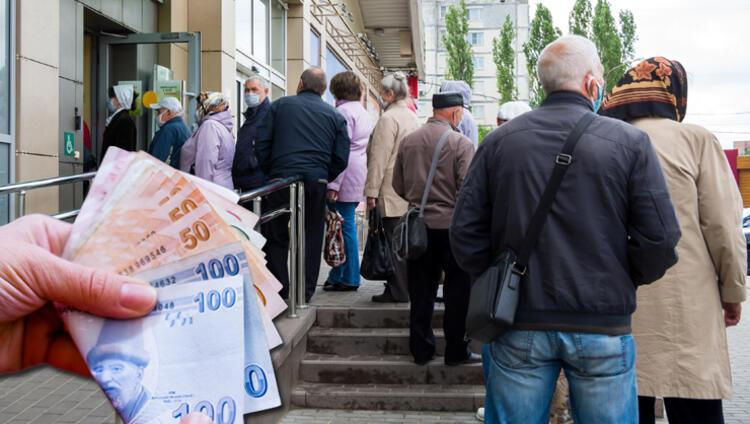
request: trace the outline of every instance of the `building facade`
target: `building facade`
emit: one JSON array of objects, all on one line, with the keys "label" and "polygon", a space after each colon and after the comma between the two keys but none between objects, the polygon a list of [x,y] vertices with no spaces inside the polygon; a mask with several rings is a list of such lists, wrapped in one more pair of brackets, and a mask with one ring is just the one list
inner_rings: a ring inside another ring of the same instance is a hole
[{"label": "building facade", "polygon": [[[384,69],[397,68],[419,73],[424,49],[420,30],[422,9],[418,0],[57,0],[44,1],[0,0],[0,20],[4,21],[0,35],[0,185],[81,173],[83,169],[84,134],[89,133],[94,155],[98,155],[105,124],[108,86],[123,83],[132,84],[141,95],[171,82],[184,101],[188,121],[192,120],[197,91],[222,91],[232,97],[231,108],[239,126],[242,122],[242,84],[247,77],[257,73],[271,82],[271,99],[295,93],[300,75],[307,67],[320,66],[330,76],[345,69],[354,71],[366,82],[368,108],[375,115],[379,114],[377,96]],[[83,200],[83,185],[79,183],[30,191],[26,196],[25,212],[56,213],[77,209]],[[138,149],[146,149],[155,130],[154,112],[142,107],[133,115],[138,129]],[[19,215],[16,195],[0,196],[0,225]]]},{"label": "building facade", "polygon": [[[514,43],[516,53],[515,79],[519,100],[528,100],[528,82],[525,57],[523,53],[523,44],[528,41],[529,29],[529,9],[528,0],[466,0],[469,18],[469,27],[468,40],[472,48],[474,71],[474,79],[472,89],[472,112],[479,125],[495,126],[499,104],[499,95],[496,82],[496,69],[492,55],[493,39],[499,35],[506,16],[510,16],[516,30],[516,37]],[[445,15],[449,6],[458,3],[458,0],[421,0],[425,33],[425,79],[420,88],[419,114],[422,119],[432,114],[430,99],[433,93],[438,92],[441,84],[445,80],[447,53],[442,38],[446,31],[445,24]]]}]

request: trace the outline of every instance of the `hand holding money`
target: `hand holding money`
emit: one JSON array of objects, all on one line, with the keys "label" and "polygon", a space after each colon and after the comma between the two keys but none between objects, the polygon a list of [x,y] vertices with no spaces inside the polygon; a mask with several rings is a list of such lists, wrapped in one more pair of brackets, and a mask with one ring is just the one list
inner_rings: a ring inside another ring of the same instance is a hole
[{"label": "hand holding money", "polygon": [[157,291],[157,303],[144,318],[132,320],[112,320],[99,317],[98,311],[79,307],[63,298],[56,300],[56,307],[91,372],[126,424],[177,423],[197,411],[219,424],[242,422],[244,414],[272,408],[281,404],[269,350],[282,343],[272,320],[287,308],[278,293],[282,286],[266,269],[261,247],[264,239],[253,229],[259,218],[236,204],[239,196],[222,188],[170,168],[142,152],[131,153],[109,148],[66,243],[58,247],[64,258],[77,264],[145,281]]}]

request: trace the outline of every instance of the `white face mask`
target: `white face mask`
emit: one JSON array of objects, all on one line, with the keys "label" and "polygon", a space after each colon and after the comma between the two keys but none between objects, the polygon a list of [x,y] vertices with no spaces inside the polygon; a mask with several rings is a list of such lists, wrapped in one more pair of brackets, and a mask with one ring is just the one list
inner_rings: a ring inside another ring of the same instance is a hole
[{"label": "white face mask", "polygon": [[167,121],[167,119],[165,119],[165,116],[169,113],[167,112],[163,112],[157,116],[157,125],[160,127],[164,125]]},{"label": "white face mask", "polygon": [[258,106],[260,103],[260,95],[255,93],[245,93],[244,96],[244,101],[246,106],[251,108],[254,107]]}]

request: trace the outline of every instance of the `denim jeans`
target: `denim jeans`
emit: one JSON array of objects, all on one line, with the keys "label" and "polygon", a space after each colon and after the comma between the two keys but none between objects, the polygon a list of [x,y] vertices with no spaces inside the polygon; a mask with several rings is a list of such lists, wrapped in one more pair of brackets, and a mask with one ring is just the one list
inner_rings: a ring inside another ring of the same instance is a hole
[{"label": "denim jeans", "polygon": [[[485,422],[492,424],[548,424],[550,406],[561,367],[565,372],[570,388],[570,397],[573,420],[578,424],[638,424],[638,407],[635,366],[635,343],[631,335],[619,336],[551,331],[509,331],[491,344],[489,355],[490,363],[485,406]],[[491,415],[492,421],[486,419]]]},{"label": "denim jeans", "polygon": [[358,205],[358,202],[335,202],[334,209],[340,213],[344,220],[342,229],[345,247],[346,258],[346,262],[340,266],[331,269],[328,279],[331,283],[352,286],[360,286],[360,264],[358,243],[355,218],[355,211]]}]

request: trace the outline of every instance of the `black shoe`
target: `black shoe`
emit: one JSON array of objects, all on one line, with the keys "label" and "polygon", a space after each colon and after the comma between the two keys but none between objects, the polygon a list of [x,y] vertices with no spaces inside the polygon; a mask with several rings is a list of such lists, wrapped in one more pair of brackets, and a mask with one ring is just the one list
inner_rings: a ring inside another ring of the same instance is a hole
[{"label": "black shoe", "polygon": [[327,279],[324,283],[323,288],[324,286],[324,290],[325,288],[333,286],[334,284],[328,280]]},{"label": "black shoe", "polygon": [[436,358],[436,355],[433,354],[430,358],[422,360],[414,360],[415,364],[422,366],[426,365],[427,364]]},{"label": "black shoe", "polygon": [[468,356],[463,360],[454,362],[452,361],[445,360],[445,365],[452,366],[464,365],[477,363],[481,363],[482,359],[481,355],[471,352],[470,352]]},{"label": "black shoe", "polygon": [[360,286],[354,286],[339,284],[333,284],[333,285],[326,287],[324,286],[323,290],[326,291],[342,292],[346,292],[357,291],[359,287]]},{"label": "black shoe", "polygon": [[406,301],[401,301],[397,300],[391,295],[389,291],[387,291],[382,294],[373,296],[372,297],[372,302],[381,303],[402,303]]}]

